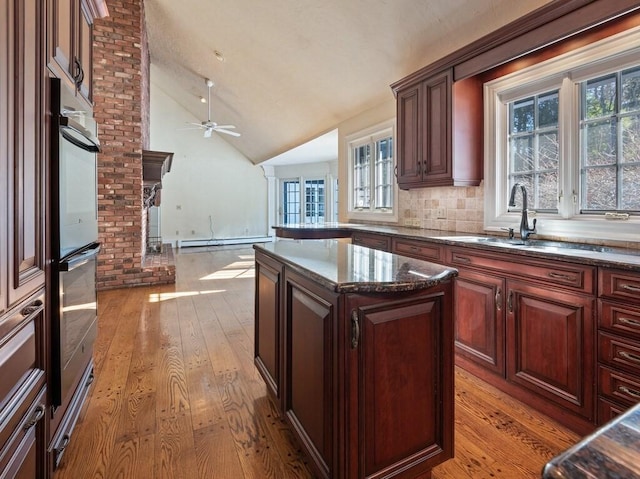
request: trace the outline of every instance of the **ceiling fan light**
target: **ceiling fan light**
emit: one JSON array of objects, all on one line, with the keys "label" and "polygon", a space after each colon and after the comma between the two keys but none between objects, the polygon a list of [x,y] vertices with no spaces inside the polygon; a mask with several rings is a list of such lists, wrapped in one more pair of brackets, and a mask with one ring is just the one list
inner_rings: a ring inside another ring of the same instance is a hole
[{"label": "ceiling fan light", "polygon": [[201,96],[200,95],[199,99],[201,103],[207,103],[207,99]]},{"label": "ceiling fan light", "polygon": [[215,50],[214,53],[215,58],[219,61],[222,62],[226,61],[225,60],[225,58],[222,52],[218,50]]}]

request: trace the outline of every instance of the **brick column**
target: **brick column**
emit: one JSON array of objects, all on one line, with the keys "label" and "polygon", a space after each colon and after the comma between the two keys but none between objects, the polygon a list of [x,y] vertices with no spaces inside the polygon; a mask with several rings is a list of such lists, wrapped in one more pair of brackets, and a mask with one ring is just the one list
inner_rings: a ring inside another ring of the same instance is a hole
[{"label": "brick column", "polygon": [[98,157],[98,207],[99,239],[102,244],[102,250],[98,258],[97,289],[106,289],[171,282],[175,282],[175,268],[144,268],[145,243],[145,229],[142,178],[142,150],[148,148],[149,136],[149,56],[142,0],[107,0],[109,17],[97,20],[94,25],[93,56],[93,75],[94,115],[98,125],[98,132],[102,150]]}]

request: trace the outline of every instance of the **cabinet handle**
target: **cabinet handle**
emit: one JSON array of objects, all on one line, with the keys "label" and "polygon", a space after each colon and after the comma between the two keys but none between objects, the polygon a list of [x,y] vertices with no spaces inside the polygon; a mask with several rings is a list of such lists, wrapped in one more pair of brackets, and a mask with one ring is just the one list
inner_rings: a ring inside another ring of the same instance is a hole
[{"label": "cabinet handle", "polygon": [[26,316],[24,317],[29,316],[37,311],[42,307],[43,303],[42,301],[38,299],[26,306],[21,310],[21,315]]},{"label": "cabinet handle", "polygon": [[467,257],[457,255],[453,255],[453,260],[465,263],[471,263],[471,259]]},{"label": "cabinet handle", "polygon": [[625,351],[618,351],[618,356],[630,361],[640,364],[640,355],[635,354]]},{"label": "cabinet handle", "polygon": [[638,399],[640,399],[640,391],[637,391],[633,389],[629,388],[625,386],[618,386],[618,391]]},{"label": "cabinet handle", "polygon": [[46,409],[44,404],[39,404],[35,409],[31,417],[25,424],[23,428],[25,430],[29,430],[34,426],[44,417]]},{"label": "cabinet handle", "polygon": [[351,348],[356,349],[359,343],[360,329],[358,314],[356,310],[353,310],[351,316]]},{"label": "cabinet handle", "polygon": [[70,436],[69,434],[65,434],[62,439],[62,442],[60,446],[54,449],[55,461],[55,462],[56,467],[59,463],[62,455],[64,451],[68,445],[70,441]]},{"label": "cabinet handle", "polygon": [[570,275],[557,273],[553,272],[547,273],[550,278],[556,279],[560,279],[568,281],[575,281],[575,277]]},{"label": "cabinet handle", "polygon": [[508,309],[509,313],[513,313],[513,291],[510,291],[508,297]]},{"label": "cabinet handle", "polygon": [[397,164],[394,168],[394,175],[397,180],[398,174],[398,167]]},{"label": "cabinet handle", "polygon": [[496,308],[497,310],[501,310],[502,296],[502,292],[501,288],[498,288],[496,292],[495,298]]},{"label": "cabinet handle", "polygon": [[623,284],[622,283],[621,288],[632,292],[640,292],[640,287],[638,287],[628,284]]},{"label": "cabinet handle", "polygon": [[640,326],[640,321],[634,319],[624,317],[620,317],[617,322],[634,326]]}]

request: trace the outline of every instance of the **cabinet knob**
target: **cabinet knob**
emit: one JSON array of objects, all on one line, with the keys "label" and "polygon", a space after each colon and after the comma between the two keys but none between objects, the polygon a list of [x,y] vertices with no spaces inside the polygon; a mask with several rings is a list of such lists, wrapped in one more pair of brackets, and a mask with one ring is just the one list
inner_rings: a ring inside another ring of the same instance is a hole
[{"label": "cabinet knob", "polygon": [[42,301],[38,299],[23,308],[20,313],[24,316],[26,317],[36,312],[42,307],[43,303]]}]

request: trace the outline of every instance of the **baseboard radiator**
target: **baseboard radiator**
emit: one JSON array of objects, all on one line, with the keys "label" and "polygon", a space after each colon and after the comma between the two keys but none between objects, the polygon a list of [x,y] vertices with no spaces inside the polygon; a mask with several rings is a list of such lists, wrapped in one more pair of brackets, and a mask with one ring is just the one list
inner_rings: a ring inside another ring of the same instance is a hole
[{"label": "baseboard radiator", "polygon": [[178,248],[210,246],[233,245],[260,243],[270,242],[274,241],[274,237],[264,236],[256,236],[254,237],[219,238],[199,239],[184,239],[175,241]]}]

